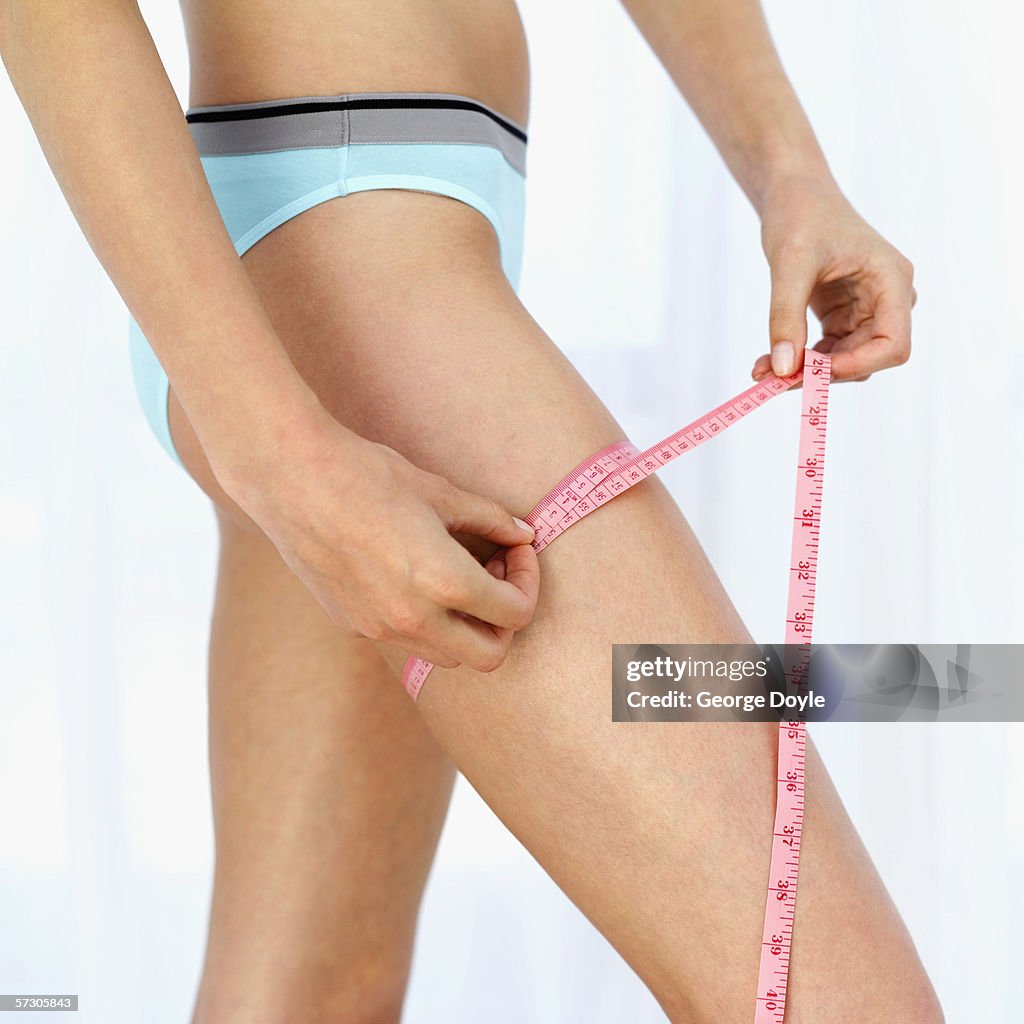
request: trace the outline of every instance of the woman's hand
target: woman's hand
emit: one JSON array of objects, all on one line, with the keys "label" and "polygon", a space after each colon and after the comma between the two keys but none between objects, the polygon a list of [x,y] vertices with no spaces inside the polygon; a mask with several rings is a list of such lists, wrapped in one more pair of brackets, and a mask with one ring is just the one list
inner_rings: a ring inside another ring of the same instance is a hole
[{"label": "woman's hand", "polygon": [[772,288],[769,324],[771,352],[756,359],[751,375],[757,380],[771,372],[784,377],[800,370],[807,341],[806,311],[809,305],[821,323],[822,337],[812,348],[831,354],[833,381],[864,381],[875,371],[905,363],[911,351],[911,309],[916,300],[911,262],[867,224],[832,183],[797,181],[770,190],[762,206],[762,243],[771,271]]},{"label": "woman's hand", "polygon": [[[321,410],[310,425],[279,431],[276,444],[266,435],[249,448],[243,468],[216,471],[221,484],[266,533],[287,563],[338,625],[370,639],[385,641],[443,667],[463,665],[491,672],[504,661],[514,632],[531,622],[538,596],[539,574],[532,529],[491,499],[461,490],[440,476],[418,469],[393,449],[355,435]],[[496,553],[485,567],[451,535],[452,531],[484,538],[509,550]]]}]

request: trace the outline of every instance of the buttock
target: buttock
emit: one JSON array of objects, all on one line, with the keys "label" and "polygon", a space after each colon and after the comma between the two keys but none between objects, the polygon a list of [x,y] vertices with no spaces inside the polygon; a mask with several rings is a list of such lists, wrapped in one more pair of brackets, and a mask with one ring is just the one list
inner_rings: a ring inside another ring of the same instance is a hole
[{"label": "buttock", "polygon": [[[413,190],[447,196],[478,210],[492,226],[498,239],[502,268],[513,288],[517,287],[522,259],[527,136],[523,126],[470,97],[438,93],[375,93],[301,97],[256,103],[193,107],[186,112],[186,119],[223,222],[240,257],[274,229],[323,202],[361,192],[383,189]],[[169,455],[181,465],[172,440],[168,418],[169,381],[156,355],[132,317],[130,324],[130,355],[136,391],[150,427]]]}]

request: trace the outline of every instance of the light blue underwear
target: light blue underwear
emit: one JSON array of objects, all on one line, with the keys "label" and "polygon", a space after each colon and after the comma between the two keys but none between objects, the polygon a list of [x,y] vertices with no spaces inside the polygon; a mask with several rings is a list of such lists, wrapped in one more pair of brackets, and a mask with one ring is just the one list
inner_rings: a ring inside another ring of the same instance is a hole
[{"label": "light blue underwear", "polygon": [[[239,256],[284,222],[326,200],[373,189],[411,189],[449,196],[479,210],[497,231],[504,272],[514,287],[518,285],[523,236],[526,134],[522,127],[488,107],[467,97],[433,93],[386,93],[312,97],[245,104],[190,108],[185,115],[222,218]],[[180,465],[168,424],[168,377],[133,318],[130,324],[130,353],[135,384],[146,418],[161,444]]]}]

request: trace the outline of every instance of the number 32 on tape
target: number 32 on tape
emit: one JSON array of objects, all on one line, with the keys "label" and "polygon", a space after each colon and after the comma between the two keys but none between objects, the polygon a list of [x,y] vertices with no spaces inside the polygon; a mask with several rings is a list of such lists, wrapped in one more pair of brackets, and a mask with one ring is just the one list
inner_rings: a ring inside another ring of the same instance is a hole
[{"label": "number 32 on tape", "polygon": [[[802,373],[781,378],[771,375],[642,452],[625,439],[608,446],[575,467],[524,518],[536,530],[532,545],[538,553],[577,522],[672,461],[728,429],[764,403],[802,381],[801,419],[785,636],[788,663],[783,666],[788,686],[800,688],[806,684],[813,624],[819,546],[831,362],[828,354],[807,350]],[[779,723],[777,770],[777,795],[758,979],[754,1024],[780,1024],[784,1021],[796,903],[798,872],[804,811],[806,722],[798,718]],[[405,665],[401,681],[415,701],[434,665],[413,656]]]}]

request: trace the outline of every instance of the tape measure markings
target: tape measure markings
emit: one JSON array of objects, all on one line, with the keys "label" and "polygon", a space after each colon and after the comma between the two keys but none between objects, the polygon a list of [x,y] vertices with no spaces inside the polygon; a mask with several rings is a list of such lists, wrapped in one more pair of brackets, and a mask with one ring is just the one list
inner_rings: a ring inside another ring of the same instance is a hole
[{"label": "tape measure markings", "polygon": [[[811,350],[806,352],[803,371],[783,378],[770,375],[643,452],[626,440],[616,441],[590,456],[565,475],[524,518],[536,530],[532,545],[538,553],[577,522],[672,461],[727,429],[764,403],[803,380],[801,421],[786,621],[786,648],[790,663],[783,666],[788,689],[806,693],[815,597],[827,423],[830,356]],[[776,802],[758,978],[754,1024],[783,1024],[785,1012],[803,822],[806,750],[806,721],[798,717],[779,722]],[[403,685],[415,701],[434,665],[416,657],[409,657],[402,674]]]},{"label": "tape measure markings", "polygon": [[[805,798],[806,722],[799,717],[779,722],[776,803],[758,978],[754,1024],[783,1024],[788,988]],[[805,353],[804,379],[787,603],[785,640],[788,663],[783,666],[788,690],[805,695],[813,621],[825,457],[830,369],[830,356],[812,351]]]},{"label": "tape measure markings", "polygon": [[[532,545],[538,553],[558,536],[588,514],[686,452],[690,451],[734,424],[775,396],[786,391],[802,379],[799,372],[784,378],[771,375],[641,453],[630,441],[621,440],[604,447],[580,463],[559,481],[524,518],[536,530]],[[402,681],[409,694],[415,701],[433,666],[430,662],[410,656],[403,670]]]}]

